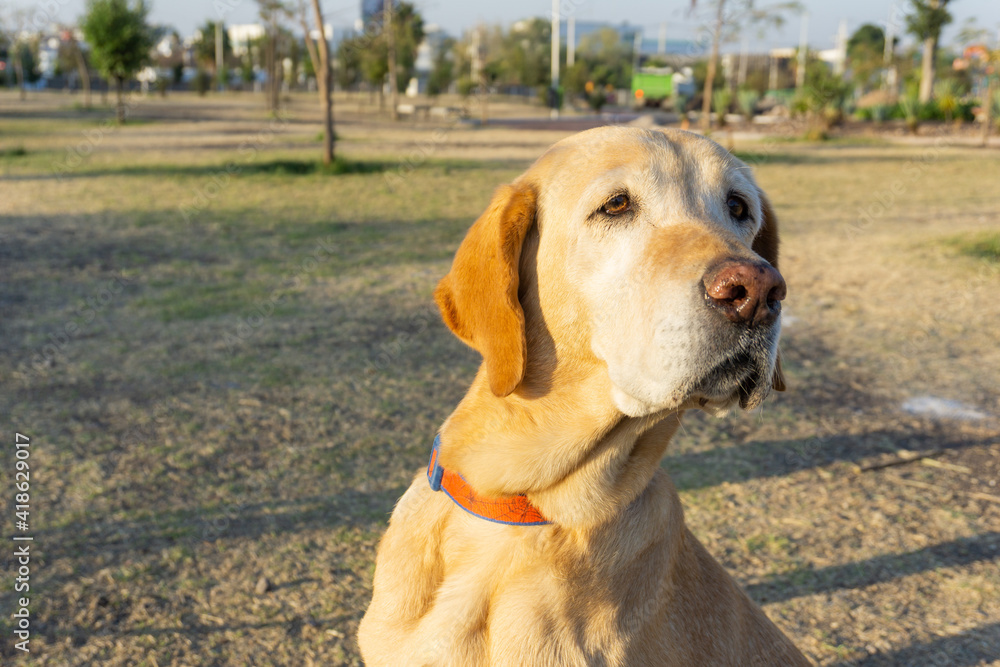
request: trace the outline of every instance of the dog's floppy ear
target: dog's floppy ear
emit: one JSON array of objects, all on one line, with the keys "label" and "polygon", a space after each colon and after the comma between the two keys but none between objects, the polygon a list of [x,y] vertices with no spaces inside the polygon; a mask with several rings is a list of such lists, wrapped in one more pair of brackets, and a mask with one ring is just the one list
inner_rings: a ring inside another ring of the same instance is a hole
[{"label": "dog's floppy ear", "polygon": [[[777,218],[766,195],[761,190],[760,195],[763,220],[762,226],[752,245],[752,250],[778,269],[778,254],[779,242]],[[781,364],[780,351],[775,364],[774,374],[772,380],[772,386],[777,391],[785,391],[786,386]]]},{"label": "dog's floppy ear", "polygon": [[518,299],[520,254],[525,237],[535,220],[536,197],[532,188],[525,185],[500,186],[495,193],[487,211],[473,224],[457,252],[450,271],[438,284],[434,296],[446,324],[463,342],[480,352],[483,356],[491,389],[496,396],[508,396],[523,379],[527,357],[524,315]]}]

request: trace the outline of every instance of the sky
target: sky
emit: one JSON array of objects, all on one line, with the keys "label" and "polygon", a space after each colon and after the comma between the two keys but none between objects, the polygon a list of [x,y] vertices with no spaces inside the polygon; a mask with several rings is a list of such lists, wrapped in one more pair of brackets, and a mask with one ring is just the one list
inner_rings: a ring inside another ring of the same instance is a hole
[{"label": "sky", "polygon": [[[689,0],[561,0],[561,5],[579,21],[607,21],[618,24],[623,22],[643,26],[646,38],[658,37],[661,24],[666,21],[668,39],[691,39],[697,32],[700,21],[688,13]],[[535,16],[551,16],[551,0],[505,0],[501,2],[471,2],[467,0],[415,0],[427,23],[439,25],[451,34],[457,35],[481,22],[508,25],[519,19]],[[833,48],[841,20],[846,20],[849,34],[866,21],[885,26],[889,19],[891,0],[805,0],[802,4],[809,13],[808,28],[810,47],[818,49]],[[175,27],[183,35],[190,35],[204,20],[221,18],[228,24],[251,23],[257,21],[257,3],[252,0],[147,0],[152,6],[150,21]],[[990,30],[995,39],[1000,26],[1000,2],[996,0],[953,0],[948,6],[956,20],[945,31],[943,42],[950,43],[967,18],[975,18],[979,26]],[[63,23],[74,23],[83,13],[86,0],[41,0],[34,3],[16,0],[5,5],[27,8],[37,18],[50,18]],[[755,49],[798,45],[801,18],[797,15],[789,15],[783,28],[769,29],[763,37],[752,36],[751,47]],[[360,0],[323,0],[322,5],[327,21],[337,26],[352,26],[360,15]],[[902,31],[902,15],[910,0],[894,0],[898,24]],[[763,0],[758,6],[773,4],[775,0]]]}]

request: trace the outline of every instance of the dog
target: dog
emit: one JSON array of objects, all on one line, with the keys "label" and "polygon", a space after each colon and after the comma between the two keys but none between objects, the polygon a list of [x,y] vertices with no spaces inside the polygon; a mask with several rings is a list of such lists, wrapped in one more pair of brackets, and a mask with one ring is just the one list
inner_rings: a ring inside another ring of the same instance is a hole
[{"label": "dog", "polygon": [[686,528],[679,496],[659,462],[685,411],[697,408],[718,414],[737,406],[752,410],[774,389],[785,389],[778,354],[781,303],[787,288],[777,268],[778,234],[774,213],[747,166],[711,140],[688,132],[603,126],[557,142],[520,177],[496,191],[486,212],[473,224],[434,295],[447,327],[484,358],[466,396],[440,429],[429,463],[399,500],[377,552],[373,598],[357,633],[363,658],[368,665],[698,665],[810,665]]}]

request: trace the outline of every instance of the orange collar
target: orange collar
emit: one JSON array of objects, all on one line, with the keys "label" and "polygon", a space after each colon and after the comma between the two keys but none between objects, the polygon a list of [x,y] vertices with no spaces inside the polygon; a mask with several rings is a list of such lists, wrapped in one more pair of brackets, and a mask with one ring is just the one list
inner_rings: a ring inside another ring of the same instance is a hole
[{"label": "orange collar", "polygon": [[549,523],[524,495],[510,496],[498,498],[485,497],[477,493],[459,473],[445,469],[438,463],[441,440],[438,434],[434,441],[427,473],[431,488],[435,491],[443,490],[453,501],[463,509],[473,515],[492,522],[509,525],[544,525]]}]

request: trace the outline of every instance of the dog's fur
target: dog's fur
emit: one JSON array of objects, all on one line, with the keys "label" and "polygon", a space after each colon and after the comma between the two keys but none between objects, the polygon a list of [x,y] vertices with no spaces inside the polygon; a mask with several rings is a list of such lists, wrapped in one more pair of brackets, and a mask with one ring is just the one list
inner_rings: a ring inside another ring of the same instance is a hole
[{"label": "dog's fur", "polygon": [[[810,664],[687,530],[677,492],[659,462],[686,409],[723,412],[738,401],[744,408],[757,406],[772,387],[784,389],[776,351],[781,319],[762,327],[737,326],[705,306],[705,275],[719,261],[777,262],[778,237],[775,217],[747,167],[710,140],[688,133],[601,127],[560,141],[510,185],[498,189],[488,209],[472,227],[434,295],[448,327],[483,355],[484,361],[468,393],[442,428],[441,464],[462,474],[478,493],[493,496],[525,494],[552,524],[532,527],[498,525],[467,514],[443,493],[433,493],[422,470],[398,503],[378,552],[373,599],[359,629],[359,644],[368,665],[805,665]],[[734,191],[746,200],[751,214],[746,222],[735,221],[725,203]],[[629,215],[608,216],[602,206],[624,192],[633,207]]]}]

